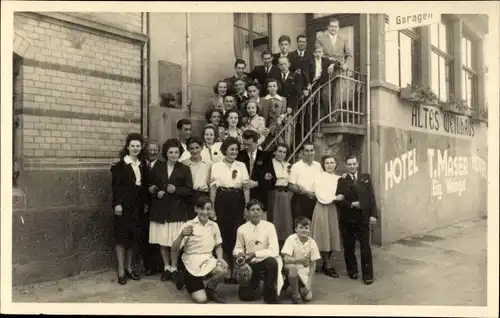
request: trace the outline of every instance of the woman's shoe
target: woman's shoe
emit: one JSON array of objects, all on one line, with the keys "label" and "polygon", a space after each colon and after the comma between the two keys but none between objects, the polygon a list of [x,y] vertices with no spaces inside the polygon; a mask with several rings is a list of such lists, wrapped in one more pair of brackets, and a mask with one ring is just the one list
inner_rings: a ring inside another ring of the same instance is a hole
[{"label": "woman's shoe", "polygon": [[171,272],[169,270],[165,270],[162,274],[161,277],[161,281],[167,281],[171,279]]},{"label": "woman's shoe", "polygon": [[140,276],[138,275],[133,271],[126,271],[126,275],[127,277],[132,279],[133,280],[140,280]]},{"label": "woman's shoe", "polygon": [[323,269],[323,273],[327,276],[334,278],[339,278],[339,276],[335,269],[336,268],[331,267],[327,269]]},{"label": "woman's shoe", "polygon": [[118,283],[121,285],[125,285],[127,282],[127,276],[126,274],[122,276],[118,275]]}]

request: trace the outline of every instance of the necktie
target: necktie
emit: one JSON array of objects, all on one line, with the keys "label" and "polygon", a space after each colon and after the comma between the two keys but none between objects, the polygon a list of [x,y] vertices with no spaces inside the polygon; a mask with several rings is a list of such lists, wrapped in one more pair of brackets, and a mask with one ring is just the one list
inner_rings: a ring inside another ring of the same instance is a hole
[{"label": "necktie", "polygon": [[249,153],[250,160],[249,165],[250,170],[249,172],[251,178],[253,170],[254,165],[254,161],[253,154],[251,153]]},{"label": "necktie", "polygon": [[153,166],[152,163],[153,162],[148,162],[148,166],[149,170],[151,170]]},{"label": "necktie", "polygon": [[354,183],[357,181],[356,178],[356,174],[352,174],[352,178]]},{"label": "necktie", "polygon": [[267,65],[266,68],[265,73],[268,74],[269,72],[269,68]]},{"label": "necktie", "polygon": [[302,52],[300,53],[299,54],[300,58],[303,58],[303,52]]}]

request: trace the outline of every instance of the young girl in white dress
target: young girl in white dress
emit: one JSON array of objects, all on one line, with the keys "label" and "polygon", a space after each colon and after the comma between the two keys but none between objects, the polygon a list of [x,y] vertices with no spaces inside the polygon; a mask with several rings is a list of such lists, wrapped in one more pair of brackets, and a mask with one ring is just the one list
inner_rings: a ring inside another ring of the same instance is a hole
[{"label": "young girl in white dress", "polygon": [[314,190],[317,200],[313,213],[312,222],[312,237],[316,242],[320,251],[321,257],[323,261],[322,272],[326,275],[335,278],[339,277],[335,269],[330,260],[332,251],[341,251],[340,232],[336,202],[342,200],[342,195],[335,195],[335,190],[340,177],[335,174],[337,164],[333,155],[327,155],[322,157],[322,166],[324,171],[318,175],[314,183]]}]

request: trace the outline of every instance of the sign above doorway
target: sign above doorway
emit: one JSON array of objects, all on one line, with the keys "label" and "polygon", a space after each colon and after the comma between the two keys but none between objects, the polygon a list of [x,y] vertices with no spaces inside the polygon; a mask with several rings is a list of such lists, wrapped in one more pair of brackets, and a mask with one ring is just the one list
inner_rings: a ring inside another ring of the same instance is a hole
[{"label": "sign above doorway", "polygon": [[389,31],[394,31],[403,29],[419,27],[436,23],[439,23],[441,19],[441,14],[431,13],[413,13],[411,14],[396,14],[388,15],[389,19]]}]

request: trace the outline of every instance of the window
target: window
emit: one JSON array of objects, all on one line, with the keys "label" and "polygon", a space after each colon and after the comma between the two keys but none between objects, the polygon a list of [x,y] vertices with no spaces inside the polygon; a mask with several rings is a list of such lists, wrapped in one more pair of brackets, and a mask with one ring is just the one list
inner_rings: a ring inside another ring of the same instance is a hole
[{"label": "window", "polygon": [[420,28],[412,28],[403,30],[391,31],[388,30],[388,18],[386,18],[385,31],[385,40],[386,82],[402,87],[412,84],[414,85],[419,83],[420,77],[419,67],[420,55]]},{"label": "window", "polygon": [[234,42],[235,58],[241,58],[245,60],[250,70],[256,65],[263,64],[261,54],[265,51],[271,51],[271,13],[234,13]]},{"label": "window", "polygon": [[451,47],[451,32],[450,28],[446,22],[443,20],[437,24],[433,24],[430,26],[431,58],[431,88],[438,96],[440,100],[447,101],[450,99],[452,84],[452,67],[453,59]]},{"label": "window", "polygon": [[473,48],[474,42],[469,38],[466,35],[462,35],[461,44],[462,78],[463,78],[462,85],[462,99],[466,101],[469,108],[471,108],[477,105],[477,74],[475,66],[475,56]]}]

